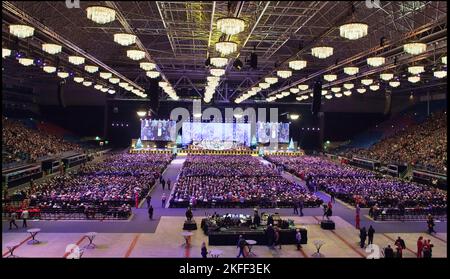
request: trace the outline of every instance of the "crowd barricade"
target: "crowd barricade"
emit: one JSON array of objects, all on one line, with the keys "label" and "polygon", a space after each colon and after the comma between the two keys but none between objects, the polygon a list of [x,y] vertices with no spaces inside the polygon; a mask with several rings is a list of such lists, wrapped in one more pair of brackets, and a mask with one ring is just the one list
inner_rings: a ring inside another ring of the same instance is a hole
[{"label": "crowd barricade", "polygon": [[379,221],[391,221],[395,220],[404,221],[423,221],[427,220],[429,213],[436,219],[443,221],[447,219],[447,215],[446,208],[406,208],[403,210],[396,208],[389,208],[387,209],[379,209],[373,212],[373,219]]}]

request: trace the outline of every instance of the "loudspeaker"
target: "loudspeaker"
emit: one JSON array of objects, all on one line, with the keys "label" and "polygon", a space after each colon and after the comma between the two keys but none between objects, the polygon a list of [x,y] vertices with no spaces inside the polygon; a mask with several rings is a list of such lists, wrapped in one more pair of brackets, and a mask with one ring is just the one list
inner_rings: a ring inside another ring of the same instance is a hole
[{"label": "loudspeaker", "polygon": [[385,95],[385,102],[384,115],[387,115],[391,113],[391,91],[386,90]]},{"label": "loudspeaker", "polygon": [[321,228],[325,230],[334,230],[335,228],[335,223],[331,220],[322,220],[321,223]]},{"label": "loudspeaker", "polygon": [[160,89],[158,85],[158,79],[151,79],[149,83],[148,92],[149,90],[150,104],[150,108],[156,113],[158,113],[159,107],[159,91]]},{"label": "loudspeaker", "polygon": [[257,69],[258,62],[258,58],[256,54],[252,52],[250,56],[250,65],[253,69]]},{"label": "loudspeaker", "polygon": [[58,82],[57,91],[59,105],[62,107],[65,107],[64,98],[63,93],[64,95],[64,90],[65,80]]},{"label": "loudspeaker", "polygon": [[311,107],[312,113],[315,117],[320,110],[321,106],[321,98],[322,84],[320,80],[316,81],[313,87],[313,94],[312,109]]},{"label": "loudspeaker", "polygon": [[197,230],[197,225],[195,221],[193,220],[189,221],[185,221],[183,226],[183,230],[191,231],[192,230]]}]

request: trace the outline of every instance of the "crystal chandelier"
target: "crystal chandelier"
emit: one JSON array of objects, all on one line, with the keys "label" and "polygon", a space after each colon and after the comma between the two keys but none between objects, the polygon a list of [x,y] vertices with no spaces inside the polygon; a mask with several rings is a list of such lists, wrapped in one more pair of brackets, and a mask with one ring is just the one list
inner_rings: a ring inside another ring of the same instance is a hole
[{"label": "crystal chandelier", "polygon": [[290,92],[288,91],[284,91],[280,93],[283,95],[281,96],[286,97],[290,95]]},{"label": "crystal chandelier", "polygon": [[358,93],[362,94],[366,92],[366,89],[364,88],[358,88],[357,91]]},{"label": "crystal chandelier", "polygon": [[228,61],[228,59],[223,57],[215,57],[210,59],[210,63],[214,66],[219,68],[224,66],[227,65]]},{"label": "crystal chandelier", "polygon": [[312,55],[320,59],[324,59],[332,55],[333,55],[333,48],[331,47],[321,46],[323,47],[315,47],[311,49]]},{"label": "crystal chandelier", "polygon": [[346,38],[350,40],[356,40],[368,35],[368,25],[363,23],[349,23],[343,25],[339,27],[341,37]]},{"label": "crystal chandelier", "polygon": [[85,58],[80,56],[69,56],[68,59],[69,62],[75,65],[79,65],[85,63]]},{"label": "crystal chandelier", "polygon": [[147,76],[154,79],[155,78],[159,77],[160,73],[157,71],[147,71],[146,74]]},{"label": "crystal chandelier", "polygon": [[348,75],[354,75],[358,73],[359,72],[359,68],[354,66],[350,66],[348,67],[344,67],[344,73]]},{"label": "crystal chandelier", "polygon": [[30,58],[19,58],[19,60],[18,60],[21,65],[25,66],[29,66],[33,64],[34,62],[34,60]]},{"label": "crystal chandelier", "polygon": [[408,76],[408,81],[412,83],[416,83],[420,81],[420,77],[418,76],[410,76],[409,78]]},{"label": "crystal chandelier", "polygon": [[441,61],[443,64],[447,64],[447,56],[443,56],[441,59]]},{"label": "crystal chandelier", "polygon": [[343,87],[349,90],[353,88],[354,88],[354,84],[350,83],[347,83],[343,84]]},{"label": "crystal chandelier", "polygon": [[381,75],[380,73],[380,78],[383,80],[388,81],[390,80],[395,76],[391,73],[382,73]]},{"label": "crystal chandelier", "polygon": [[77,83],[80,83],[84,81],[84,78],[82,77],[74,77],[74,81]]},{"label": "crystal chandelier", "polygon": [[92,73],[94,73],[98,71],[98,67],[96,66],[90,65],[86,65],[84,68],[87,72]]},{"label": "crystal chandelier", "polygon": [[333,93],[337,93],[341,91],[341,88],[339,87],[332,87],[331,90]]},{"label": "crystal chandelier", "polygon": [[302,84],[298,85],[298,88],[303,91],[308,89],[309,87],[309,86],[305,84]]},{"label": "crystal chandelier", "polygon": [[19,38],[26,38],[34,35],[34,28],[30,26],[17,24],[15,24],[9,26],[9,30],[11,34]]},{"label": "crystal chandelier", "polygon": [[53,55],[61,52],[63,46],[55,44],[51,44],[47,43],[49,44],[42,44],[42,50],[48,53]]},{"label": "crystal chandelier", "polygon": [[84,81],[82,84],[87,87],[91,86],[92,85],[92,81]]},{"label": "crystal chandelier", "polygon": [[377,67],[382,65],[385,64],[385,58],[383,57],[379,57],[379,56],[377,57],[371,57],[367,58],[367,64],[373,67]]},{"label": "crystal chandelier", "polygon": [[438,70],[440,71],[434,71],[434,77],[439,78],[443,78],[447,76],[447,71],[443,70]]},{"label": "crystal chandelier", "polygon": [[4,58],[10,56],[12,52],[11,49],[3,48],[2,49],[2,58]]},{"label": "crystal chandelier", "polygon": [[328,99],[332,99],[333,96],[331,95],[325,95],[325,98]]},{"label": "crystal chandelier", "polygon": [[278,82],[278,78],[276,77],[267,77],[265,78],[265,82],[266,82],[270,84],[274,84]]},{"label": "crystal chandelier", "polygon": [[242,19],[234,17],[226,17],[222,18],[217,19],[217,27],[221,32],[231,36],[239,33],[243,31],[245,27],[245,23]]},{"label": "crystal chandelier", "polygon": [[342,97],[342,93],[337,93],[336,92],[335,97],[339,98]]},{"label": "crystal chandelier", "polygon": [[44,72],[49,73],[54,73],[56,71],[56,67],[52,66],[44,66],[43,69]]},{"label": "crystal chandelier", "polygon": [[362,84],[367,86],[372,84],[373,83],[373,79],[362,79],[361,82]]},{"label": "crystal chandelier", "polygon": [[294,87],[289,89],[291,93],[294,93],[295,94],[299,92],[300,90],[297,88]]},{"label": "crystal chandelier", "polygon": [[282,93],[279,93],[274,96],[278,99],[280,99],[284,97]]},{"label": "crystal chandelier", "polygon": [[277,70],[277,75],[281,78],[285,79],[291,77],[292,75],[292,71],[288,70],[279,70],[278,72]]},{"label": "crystal chandelier", "polygon": [[119,87],[124,88],[125,89],[129,84],[126,82],[119,82]]},{"label": "crystal chandelier", "polygon": [[104,87],[105,88],[101,88],[100,91],[105,93],[106,92],[108,91],[108,88]]},{"label": "crystal chandelier", "polygon": [[261,87],[263,89],[267,89],[271,86],[270,85],[269,83],[261,82],[259,83],[259,87]]},{"label": "crystal chandelier", "polygon": [[307,61],[305,60],[294,60],[289,62],[289,67],[294,70],[300,70],[306,67],[307,65]]},{"label": "crystal chandelier", "polygon": [[100,72],[99,76],[104,79],[108,79],[112,77],[112,73],[106,72]]},{"label": "crystal chandelier", "polygon": [[112,9],[107,7],[101,6],[91,6],[86,9],[87,11],[87,18],[99,24],[105,24],[114,21],[116,12]]},{"label": "crystal chandelier", "polygon": [[128,91],[132,91],[133,90],[133,86],[128,86],[124,88],[124,89]]},{"label": "crystal chandelier", "polygon": [[390,81],[389,84],[390,86],[395,88],[399,86],[400,86],[400,82],[398,81]]},{"label": "crystal chandelier", "polygon": [[145,56],[145,52],[140,50],[132,49],[131,50],[127,50],[127,57],[128,57],[133,60],[140,60],[144,58]]},{"label": "crystal chandelier", "polygon": [[412,74],[412,75],[416,75],[424,72],[424,66],[412,66],[408,67],[408,72]]},{"label": "crystal chandelier", "polygon": [[112,77],[108,79],[110,83],[115,84],[119,83],[120,81],[120,79],[115,77]]},{"label": "crystal chandelier", "polygon": [[141,62],[140,64],[140,68],[146,71],[150,71],[156,68],[156,64],[151,62]]},{"label": "crystal chandelier", "polygon": [[114,42],[118,43],[120,45],[124,46],[128,46],[134,44],[136,41],[136,36],[132,34],[122,33],[118,33],[114,34]]},{"label": "crystal chandelier", "polygon": [[376,84],[372,85],[369,86],[370,90],[375,91],[379,90],[380,86]]},{"label": "crystal chandelier", "polygon": [[417,43],[408,43],[404,45],[404,51],[409,54],[413,55],[417,55],[422,53],[426,51],[427,45],[424,43],[419,43],[415,42]]},{"label": "crystal chandelier", "polygon": [[325,79],[325,80],[330,82],[335,80],[337,79],[337,75],[333,74],[327,74],[322,77]]},{"label": "crystal chandelier", "polygon": [[103,86],[99,84],[95,84],[97,85],[94,85],[94,89],[99,90],[102,88],[103,88]]},{"label": "crystal chandelier", "polygon": [[212,68],[211,70],[210,68],[210,73],[214,76],[219,77],[225,74],[225,70],[223,69],[216,68]]},{"label": "crystal chandelier", "polygon": [[321,93],[322,96],[326,95],[328,92],[327,90],[322,90]]},{"label": "crystal chandelier", "polygon": [[352,94],[352,92],[348,90],[346,91],[345,91],[342,93],[346,96],[351,96]]},{"label": "crystal chandelier", "polygon": [[57,75],[59,77],[64,79],[68,77],[69,75],[69,73],[68,72],[60,71],[62,72],[58,72]]},{"label": "crystal chandelier", "polygon": [[223,55],[227,55],[237,51],[237,45],[235,42],[229,41],[223,41],[215,44],[215,47],[216,51],[217,51]]},{"label": "crystal chandelier", "polygon": [[115,90],[111,89],[109,89],[108,92],[110,94],[115,94],[116,93]]}]

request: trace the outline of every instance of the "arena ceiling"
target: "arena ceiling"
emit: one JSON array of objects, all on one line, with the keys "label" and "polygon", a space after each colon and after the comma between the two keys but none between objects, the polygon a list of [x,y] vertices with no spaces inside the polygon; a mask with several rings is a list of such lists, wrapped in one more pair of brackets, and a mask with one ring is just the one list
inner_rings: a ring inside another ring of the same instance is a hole
[{"label": "arena ceiling", "polygon": [[[382,71],[369,68],[364,61],[370,55],[381,55],[387,57],[386,68],[406,79],[406,67],[415,63],[426,66],[428,70],[417,85],[404,81],[397,90],[409,90],[415,87],[441,83],[433,77],[432,68],[438,65],[441,57],[446,54],[447,26],[447,3],[443,1],[381,1],[380,7],[366,1],[242,1],[238,2],[216,1],[80,1],[80,8],[67,8],[65,1],[10,1],[2,1],[2,44],[15,45],[28,50],[35,47],[38,55],[45,55],[40,49],[41,42],[51,42],[57,36],[61,37],[100,62],[100,67],[106,66],[143,88],[147,88],[149,79],[136,61],[129,59],[125,53],[128,48],[119,45],[113,41],[113,34],[121,32],[131,32],[138,36],[150,59],[156,63],[164,79],[170,82],[181,99],[198,98],[203,96],[209,69],[204,63],[208,56],[217,56],[213,46],[224,36],[217,28],[217,19],[229,15],[237,16],[245,20],[246,26],[244,31],[230,38],[239,44],[237,51],[229,56],[229,62],[214,95],[215,101],[233,101],[266,77],[274,75],[275,70],[287,68],[288,61],[297,58],[308,60],[307,68],[297,71],[293,71],[293,75],[262,91],[246,102],[265,101],[267,97],[300,83],[312,84],[314,80],[329,72],[338,74],[338,81],[346,78],[341,67],[352,64],[359,66],[361,75],[377,79]],[[353,20],[369,24],[369,35],[355,41],[340,37],[338,26]],[[93,5],[101,5],[116,9],[116,21],[101,25],[87,19],[86,8]],[[35,36],[18,41],[9,34],[8,25],[21,22],[37,26]],[[414,57],[403,52],[402,44],[409,41],[420,41],[428,44],[427,53]],[[334,48],[334,54],[325,60],[311,56],[311,47],[328,44]],[[258,69],[253,69],[246,63],[253,51],[258,57]],[[26,68],[27,72],[47,78],[47,74],[38,69]],[[59,56],[61,60],[74,53],[73,49],[65,48],[63,43],[63,53]],[[245,64],[240,71],[231,65],[238,58]],[[119,91],[117,96],[134,97]],[[161,91],[161,99],[167,99],[167,95]],[[324,82],[325,87],[335,84]],[[380,46],[381,38],[385,43]]]}]

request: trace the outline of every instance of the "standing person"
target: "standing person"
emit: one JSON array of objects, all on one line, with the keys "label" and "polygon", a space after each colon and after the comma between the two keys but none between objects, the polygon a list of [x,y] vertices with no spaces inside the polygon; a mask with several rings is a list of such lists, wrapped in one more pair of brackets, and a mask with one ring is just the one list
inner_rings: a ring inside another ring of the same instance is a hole
[{"label": "standing person", "polygon": [[239,249],[239,253],[237,257],[238,258],[240,258],[241,254],[245,259],[245,256],[244,249],[247,244],[245,239],[244,239],[242,235],[240,235],[238,241],[237,246]]},{"label": "standing person", "polygon": [[300,198],[299,205],[300,216],[304,216],[303,212],[304,204],[303,198]]},{"label": "standing person", "polygon": [[17,228],[15,229],[18,229],[18,226],[15,221],[16,221],[17,217],[17,213],[14,211],[10,214],[9,223],[9,227],[10,231],[12,229],[12,225],[13,225]]},{"label": "standing person", "polygon": [[424,246],[424,241],[422,236],[420,236],[417,241],[417,258],[422,258],[422,254]]},{"label": "standing person", "polygon": [[154,210],[151,204],[148,208],[149,219],[152,220],[153,220],[153,212]]},{"label": "standing person", "polygon": [[430,234],[435,233],[437,232],[435,231],[434,228],[435,225],[433,216],[430,213],[427,218],[428,233]]},{"label": "standing person", "polygon": [[360,210],[359,203],[357,203],[355,209],[356,216],[355,217],[355,225],[356,229],[360,229]]},{"label": "standing person", "polygon": [[274,244],[279,246],[279,249],[282,249],[281,244],[280,233],[280,229],[277,227],[275,227]]},{"label": "standing person", "polygon": [[302,237],[301,239],[301,234],[300,229],[297,229],[296,232],[296,238],[297,250],[300,250],[302,248],[301,243]]},{"label": "standing person", "polygon": [[201,246],[201,254],[202,258],[207,258],[207,254],[208,254],[207,248],[205,242],[203,242]]},{"label": "standing person", "polygon": [[149,208],[151,204],[151,197],[149,194],[146,198],[147,206]]},{"label": "standing person", "polygon": [[363,227],[360,231],[360,247],[363,248],[365,247],[365,243],[367,236],[367,232],[365,227]]},{"label": "standing person", "polygon": [[373,240],[375,231],[373,227],[372,226],[371,224],[368,230],[368,245],[373,244]]},{"label": "standing person", "polygon": [[185,215],[187,219],[187,221],[191,221],[193,217],[193,215],[192,211],[190,207],[189,206],[185,214]]},{"label": "standing person", "polygon": [[21,217],[21,218],[23,221],[22,227],[27,227],[27,220],[29,217],[29,213],[28,209],[25,208],[22,212]]},{"label": "standing person", "polygon": [[394,252],[390,245],[389,245],[385,248],[384,249],[384,257],[387,258],[394,258]]},{"label": "standing person", "polygon": [[330,199],[331,197],[330,202],[335,203],[335,194],[333,190],[330,194]]},{"label": "standing person", "polygon": [[395,244],[397,251],[397,256],[398,258],[402,258],[402,252],[405,248],[406,250],[406,245],[403,239],[402,240],[400,236],[399,236],[397,240],[396,240],[394,244]]},{"label": "standing person", "polygon": [[327,215],[327,213],[328,209],[327,211],[327,206],[324,202],[322,206],[323,208],[323,215],[322,220],[324,220]]},{"label": "standing person", "polygon": [[165,181],[166,180],[162,179],[161,184],[163,191],[165,190]]},{"label": "standing person", "polygon": [[164,192],[161,199],[162,203],[162,208],[165,208],[166,204],[166,198],[167,200],[166,195]]},{"label": "standing person", "polygon": [[294,201],[293,210],[294,208],[294,214],[297,215],[298,215],[299,211],[298,213],[298,206],[297,201]]},{"label": "standing person", "polygon": [[[424,245],[424,247],[426,246],[429,254],[430,255],[426,257],[431,258],[432,258],[432,249],[434,246],[435,245],[431,244],[431,240],[429,239],[426,241],[423,242],[427,244]],[[425,256],[424,257],[425,259]]]},{"label": "standing person", "polygon": [[326,215],[327,219],[329,220],[332,215],[332,207],[331,206],[327,206]]},{"label": "standing person", "polygon": [[169,178],[167,181],[168,190],[170,191],[171,189],[171,182]]},{"label": "standing person", "polygon": [[266,230],[266,236],[268,241],[268,245],[269,247],[273,247],[274,237],[274,229],[272,224],[269,224]]}]

